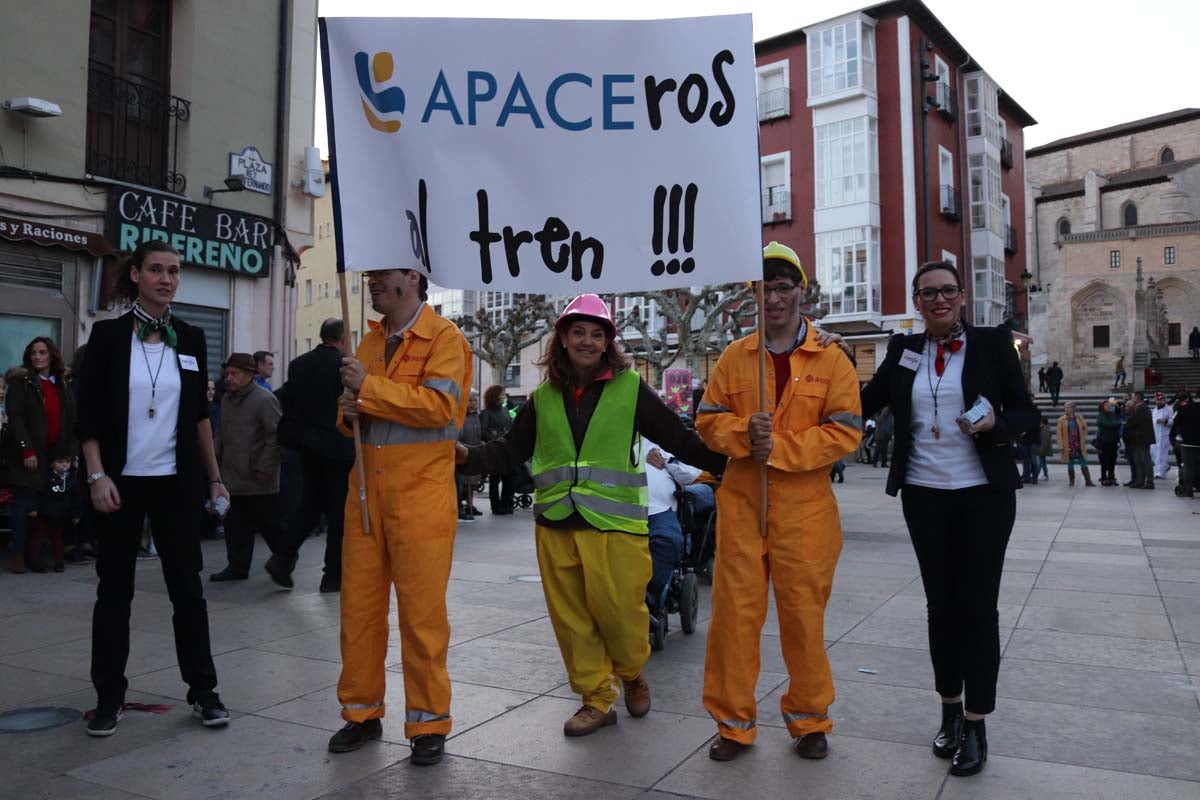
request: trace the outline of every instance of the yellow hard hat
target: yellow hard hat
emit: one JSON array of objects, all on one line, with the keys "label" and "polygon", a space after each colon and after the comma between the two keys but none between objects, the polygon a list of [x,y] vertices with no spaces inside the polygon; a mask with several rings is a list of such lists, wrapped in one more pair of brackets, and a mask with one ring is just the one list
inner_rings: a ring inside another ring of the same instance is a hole
[{"label": "yellow hard hat", "polygon": [[764,262],[773,259],[778,259],[787,262],[799,271],[802,286],[807,287],[808,282],[807,275],[796,252],[792,248],[774,241],[772,241],[763,248],[763,258]]}]

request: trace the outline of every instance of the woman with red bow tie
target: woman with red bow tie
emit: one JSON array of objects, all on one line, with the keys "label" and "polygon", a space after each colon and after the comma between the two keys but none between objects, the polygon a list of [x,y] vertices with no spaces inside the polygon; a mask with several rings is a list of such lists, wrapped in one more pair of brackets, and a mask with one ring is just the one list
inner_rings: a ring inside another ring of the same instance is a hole
[{"label": "woman with red bow tie", "polygon": [[1009,445],[1037,426],[1037,415],[1008,329],[970,326],[961,319],[965,300],[957,267],[940,260],[919,267],[912,282],[913,300],[925,323],[925,333],[893,336],[883,363],[862,393],[862,412],[865,419],[890,404],[894,414],[894,455],[887,483],[888,495],[901,494],[904,515],[920,568],[927,600],[930,651],[942,707],[942,725],[932,744],[936,756],[951,759],[951,775],[976,775],[988,757],[984,717],[994,710],[1000,652],[997,603],[1005,552],[1015,518],[1015,491],[1022,485]]}]

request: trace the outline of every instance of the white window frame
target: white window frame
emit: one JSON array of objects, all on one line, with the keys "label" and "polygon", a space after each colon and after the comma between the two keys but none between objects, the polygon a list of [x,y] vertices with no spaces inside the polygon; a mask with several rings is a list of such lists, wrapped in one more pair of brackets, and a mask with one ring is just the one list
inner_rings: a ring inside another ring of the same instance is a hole
[{"label": "white window frame", "polygon": [[[874,116],[865,115],[814,127],[814,166],[813,170],[814,190],[814,209],[822,209],[868,202],[879,202],[878,120]],[[842,159],[845,151],[842,141],[851,138],[850,155],[852,163],[848,172]],[[861,155],[862,171],[858,167]],[[835,162],[839,170],[834,173]]]},{"label": "white window frame", "polygon": [[[791,184],[790,150],[780,152],[760,157],[760,183],[762,191],[762,219],[764,223],[779,221],[774,219],[776,213],[783,213],[783,221],[792,219]],[[782,185],[768,186],[766,179],[766,171],[768,166],[772,166],[782,164],[786,181]],[[772,190],[780,188],[784,194],[781,198]]]},{"label": "white window frame", "polygon": [[[756,93],[758,100],[758,117],[760,121],[790,117],[790,71],[788,58],[756,67]],[[783,81],[783,88],[782,102],[769,107],[764,107],[764,96],[768,90],[764,86],[767,77],[782,73]]]},{"label": "white window frame", "polygon": [[[858,15],[848,19],[844,18],[816,30],[806,31],[806,68],[808,84],[808,98],[813,99],[861,88],[872,91],[876,90],[876,64],[875,27]],[[854,55],[847,55],[852,42]],[[839,32],[842,37],[841,45],[837,41]]]},{"label": "white window frame", "polygon": [[[879,228],[870,225],[815,234],[818,279],[821,289],[820,304],[827,313],[827,318],[861,318],[880,315],[881,299]],[[861,271],[852,269],[852,281],[845,281],[846,254],[851,254],[851,263],[863,265]],[[865,260],[860,262],[857,257],[860,249]],[[846,299],[854,306],[846,311]],[[839,251],[835,259],[835,250]]]},{"label": "white window frame", "polygon": [[972,259],[972,268],[971,281],[974,316],[974,324],[978,326],[998,326],[1004,320],[1007,293],[1005,286],[1004,261],[994,256],[978,256]]},{"label": "white window frame", "polygon": [[[956,185],[954,166],[954,154],[942,145],[938,145],[939,161],[939,186],[944,185],[948,185],[952,187]],[[949,169],[944,168],[947,161],[949,162]]]},{"label": "white window frame", "polygon": [[1003,209],[1001,205],[1001,194],[1000,165],[999,160],[987,153],[973,153],[968,156],[969,170],[969,207],[972,230],[990,230],[998,236],[1003,237]]}]

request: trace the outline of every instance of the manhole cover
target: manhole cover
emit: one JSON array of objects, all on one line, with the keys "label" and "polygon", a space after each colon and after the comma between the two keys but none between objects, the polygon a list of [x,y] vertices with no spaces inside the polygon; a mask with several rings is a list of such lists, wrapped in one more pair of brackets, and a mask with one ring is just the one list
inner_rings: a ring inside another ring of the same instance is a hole
[{"label": "manhole cover", "polygon": [[75,709],[58,707],[43,707],[37,708],[17,709],[0,714],[0,733],[22,733],[43,730],[57,727],[75,722],[81,718],[81,712]]},{"label": "manhole cover", "polygon": [[539,583],[542,582],[540,575],[520,575],[518,576],[514,576],[514,580],[521,582]]}]

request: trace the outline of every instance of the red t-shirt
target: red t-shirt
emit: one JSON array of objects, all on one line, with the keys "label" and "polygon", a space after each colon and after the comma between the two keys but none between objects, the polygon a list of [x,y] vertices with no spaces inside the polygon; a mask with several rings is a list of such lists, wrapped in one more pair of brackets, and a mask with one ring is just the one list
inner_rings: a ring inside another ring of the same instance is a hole
[{"label": "red t-shirt", "polygon": [[767,350],[773,364],[775,373],[775,407],[777,408],[781,400],[783,392],[791,378],[790,363],[790,352],[785,354],[778,354]]}]

